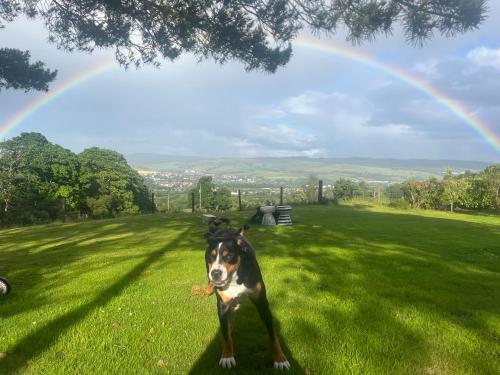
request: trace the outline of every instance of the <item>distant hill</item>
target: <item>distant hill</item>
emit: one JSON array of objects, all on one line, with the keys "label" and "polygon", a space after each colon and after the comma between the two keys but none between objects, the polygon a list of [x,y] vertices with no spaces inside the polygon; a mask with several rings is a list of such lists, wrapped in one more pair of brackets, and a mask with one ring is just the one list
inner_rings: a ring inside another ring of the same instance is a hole
[{"label": "distant hill", "polygon": [[218,158],[184,157],[156,154],[133,154],[126,157],[129,163],[137,169],[183,173],[187,171],[195,171],[202,174],[245,176],[251,176],[259,179],[280,183],[296,183],[303,182],[311,173],[327,181],[334,181],[342,177],[371,182],[395,182],[407,179],[425,179],[431,177],[441,177],[446,169],[451,168],[456,174],[467,170],[476,171],[484,169],[489,163],[477,161],[406,159],[338,158],[316,158],[296,157],[274,158]]}]

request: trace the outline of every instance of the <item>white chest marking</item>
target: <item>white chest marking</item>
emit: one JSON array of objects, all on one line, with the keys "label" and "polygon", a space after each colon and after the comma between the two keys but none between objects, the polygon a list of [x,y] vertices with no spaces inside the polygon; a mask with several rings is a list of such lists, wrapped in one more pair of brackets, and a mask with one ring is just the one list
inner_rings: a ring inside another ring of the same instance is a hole
[{"label": "white chest marking", "polygon": [[226,296],[232,299],[236,298],[244,294],[246,294],[252,291],[252,290],[248,288],[243,284],[239,284],[237,283],[238,279],[238,276],[237,271],[233,276],[231,282],[223,289],[221,289],[221,292]]}]

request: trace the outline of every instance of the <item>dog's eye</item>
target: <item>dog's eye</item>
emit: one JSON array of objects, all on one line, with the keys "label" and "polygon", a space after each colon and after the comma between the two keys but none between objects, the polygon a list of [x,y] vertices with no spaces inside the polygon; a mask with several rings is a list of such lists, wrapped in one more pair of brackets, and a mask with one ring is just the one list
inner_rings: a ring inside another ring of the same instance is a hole
[{"label": "dog's eye", "polygon": [[229,254],[230,255],[227,255],[223,257],[224,261],[228,262],[232,260],[233,256]]}]

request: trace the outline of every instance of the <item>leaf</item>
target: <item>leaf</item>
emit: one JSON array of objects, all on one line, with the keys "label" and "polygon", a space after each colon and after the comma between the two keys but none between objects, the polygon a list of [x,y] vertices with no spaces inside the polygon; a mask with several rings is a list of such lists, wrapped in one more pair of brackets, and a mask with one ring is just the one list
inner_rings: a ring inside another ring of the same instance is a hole
[{"label": "leaf", "polygon": [[191,294],[192,296],[201,295],[201,287],[198,285],[193,285],[191,290]]}]

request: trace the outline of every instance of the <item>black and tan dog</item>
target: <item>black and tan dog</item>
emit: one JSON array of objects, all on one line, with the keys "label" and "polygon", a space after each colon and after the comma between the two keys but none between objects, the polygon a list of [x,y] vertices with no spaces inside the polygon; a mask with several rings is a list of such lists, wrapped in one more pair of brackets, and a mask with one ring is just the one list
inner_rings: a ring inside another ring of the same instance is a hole
[{"label": "black and tan dog", "polygon": [[230,317],[231,311],[238,307],[238,298],[247,294],[255,306],[268,331],[275,368],[280,369],[290,369],[290,364],[283,353],[274,327],[273,320],[266,295],[266,290],[256,256],[255,251],[249,242],[244,236],[244,232],[248,227],[238,230],[231,228],[219,228],[222,223],[228,224],[228,219],[215,219],[209,226],[209,232],[205,235],[208,243],[205,255],[209,284],[205,292],[206,296],[215,292],[217,299],[217,307],[223,339],[223,350],[219,364],[225,368],[231,368],[236,366],[231,333]]}]

